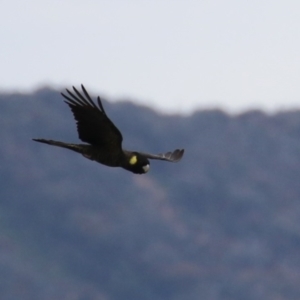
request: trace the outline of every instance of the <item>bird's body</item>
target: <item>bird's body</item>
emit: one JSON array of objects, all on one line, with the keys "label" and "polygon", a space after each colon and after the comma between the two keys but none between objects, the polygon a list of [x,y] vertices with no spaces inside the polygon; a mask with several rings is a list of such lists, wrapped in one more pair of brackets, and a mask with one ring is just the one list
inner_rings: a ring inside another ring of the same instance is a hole
[{"label": "bird's body", "polygon": [[184,151],[178,149],[173,152],[169,152],[157,155],[126,150],[122,149],[122,143],[123,137],[119,130],[107,116],[101,102],[100,97],[98,97],[98,106],[93,102],[82,84],[83,96],[77,89],[73,87],[75,93],[68,91],[69,96],[62,94],[66,100],[65,102],[69,105],[77,122],[77,128],[80,140],[89,144],[74,144],[51,140],[41,139],[32,139],[35,141],[47,144],[69,149],[78,153],[89,159],[110,167],[120,167],[137,174],[141,174],[146,173],[149,169],[150,163],[148,159],[156,159],[177,162],[182,158]]},{"label": "bird's body", "polygon": [[105,147],[103,150],[103,147],[99,146],[93,146],[85,144],[73,144],[61,142],[53,140],[37,139],[32,139],[35,141],[51,145],[69,149],[73,151],[77,152],[81,154],[85,157],[89,159],[105,165],[111,167],[117,167],[121,165],[123,160],[126,159],[121,155],[114,155],[113,153],[105,151]]}]

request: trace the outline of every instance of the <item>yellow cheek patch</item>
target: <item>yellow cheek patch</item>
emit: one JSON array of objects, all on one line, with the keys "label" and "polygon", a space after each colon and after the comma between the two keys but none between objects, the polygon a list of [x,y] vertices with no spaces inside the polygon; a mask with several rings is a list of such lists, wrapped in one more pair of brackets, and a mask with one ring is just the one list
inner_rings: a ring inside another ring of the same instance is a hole
[{"label": "yellow cheek patch", "polygon": [[131,157],[129,161],[130,164],[133,165],[137,163],[137,156],[135,155]]}]

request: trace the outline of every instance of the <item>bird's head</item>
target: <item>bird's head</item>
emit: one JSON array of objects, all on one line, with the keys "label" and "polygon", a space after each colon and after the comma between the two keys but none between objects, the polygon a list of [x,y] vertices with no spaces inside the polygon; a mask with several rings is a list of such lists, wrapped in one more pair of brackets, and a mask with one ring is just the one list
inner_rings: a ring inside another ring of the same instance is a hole
[{"label": "bird's head", "polygon": [[126,169],[136,174],[142,174],[147,173],[150,167],[150,163],[148,159],[143,155],[137,152],[132,152],[128,159],[128,163],[126,167]]}]

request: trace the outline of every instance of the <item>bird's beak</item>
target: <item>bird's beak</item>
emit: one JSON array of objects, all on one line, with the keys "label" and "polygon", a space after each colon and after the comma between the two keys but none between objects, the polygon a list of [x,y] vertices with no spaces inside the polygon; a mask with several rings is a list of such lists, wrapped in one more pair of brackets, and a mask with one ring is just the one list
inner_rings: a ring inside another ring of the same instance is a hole
[{"label": "bird's beak", "polygon": [[144,173],[147,173],[150,167],[148,163],[147,165],[143,166]]}]

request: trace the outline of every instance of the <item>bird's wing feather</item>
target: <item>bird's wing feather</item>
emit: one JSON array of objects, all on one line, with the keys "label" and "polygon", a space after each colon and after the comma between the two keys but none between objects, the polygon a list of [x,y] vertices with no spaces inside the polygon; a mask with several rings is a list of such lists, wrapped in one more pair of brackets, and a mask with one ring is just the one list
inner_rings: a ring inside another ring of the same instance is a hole
[{"label": "bird's wing feather", "polygon": [[153,154],[143,153],[139,153],[145,156],[150,159],[154,159],[167,161],[172,162],[176,162],[180,161],[183,156],[184,152],[184,149],[177,149],[172,152],[168,152],[159,154]]},{"label": "bird's wing feather", "polygon": [[93,102],[90,96],[86,90],[83,85],[81,85],[82,89],[82,94],[73,86],[74,93],[67,89],[68,96],[62,93],[62,95],[66,100],[64,101],[68,104],[72,111],[75,119],[77,122],[77,129],[79,136],[81,140],[90,144],[95,145],[107,147],[112,149],[116,148],[121,150],[121,146],[123,138],[121,133],[118,129],[109,118],[108,118],[102,105],[100,97],[97,98],[98,106]]}]

